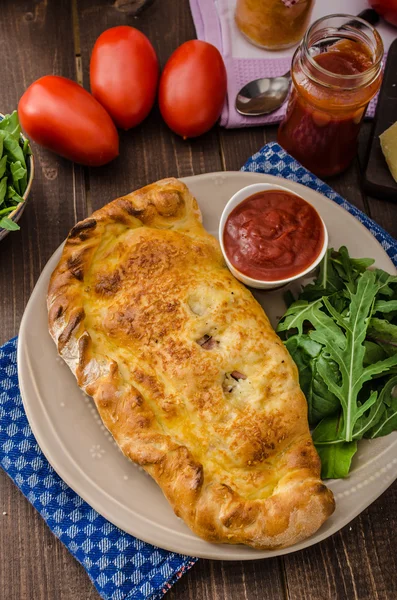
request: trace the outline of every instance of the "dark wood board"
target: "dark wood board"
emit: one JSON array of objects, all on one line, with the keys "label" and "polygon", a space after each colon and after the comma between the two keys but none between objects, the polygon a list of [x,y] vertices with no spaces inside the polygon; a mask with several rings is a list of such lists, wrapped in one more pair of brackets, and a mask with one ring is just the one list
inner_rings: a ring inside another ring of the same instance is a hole
[{"label": "dark wood board", "polygon": [[[23,311],[35,282],[46,261],[63,239],[74,222],[115,197],[162,177],[191,175],[210,171],[239,169],[248,157],[267,142],[276,139],[277,127],[264,127],[227,131],[216,128],[198,140],[183,141],[168,130],[155,107],[148,120],[132,132],[121,134],[121,157],[110,166],[99,170],[82,169],[34,146],[37,170],[33,191],[21,222],[22,232],[7,237],[0,247],[0,288],[3,292],[0,300],[1,342],[16,334]],[[367,510],[335,536],[308,550],[269,560],[231,563],[202,560],[167,593],[170,600],[329,600],[373,600],[394,600],[397,596],[397,545],[395,533],[397,526],[397,483]],[[156,0],[152,7],[136,19],[116,9],[113,0],[5,0],[1,3],[0,38],[3,59],[0,63],[0,111],[13,111],[26,86],[41,75],[55,73],[78,79],[89,89],[89,56],[96,37],[106,28],[121,24],[135,25],[150,37],[163,65],[170,54],[179,44],[196,36],[187,0]],[[0,598],[10,600],[97,600],[99,596],[83,569],[49,531],[42,520],[0,469]],[[360,178],[370,126],[365,123],[360,139],[360,155],[347,172],[329,182],[346,199],[367,212],[393,235],[397,235],[396,205],[366,197],[361,191]]]},{"label": "dark wood board", "polygon": [[[395,238],[397,238],[397,197],[395,201],[378,199],[370,196],[366,196],[368,208],[368,213],[374,220],[391,234]],[[360,172],[364,172],[367,159],[369,138],[372,133],[372,123],[366,122],[360,131],[359,144],[358,160]]]}]

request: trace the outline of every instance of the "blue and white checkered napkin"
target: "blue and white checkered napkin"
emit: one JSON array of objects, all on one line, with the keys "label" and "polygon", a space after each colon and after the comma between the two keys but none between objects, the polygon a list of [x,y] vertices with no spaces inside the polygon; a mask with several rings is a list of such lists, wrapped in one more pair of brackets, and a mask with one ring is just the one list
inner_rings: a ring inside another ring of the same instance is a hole
[{"label": "blue and white checkered napkin", "polygon": [[306,169],[280,146],[277,143],[273,142],[266,145],[258,152],[251,157],[242,168],[241,171],[258,172],[281,177],[300,183],[317,191],[337,203],[359,220],[372,234],[382,246],[393,262],[397,267],[397,241],[376,223],[361,211],[344,199],[330,187]]},{"label": "blue and white checkered napkin", "polygon": [[[35,440],[25,414],[18,387],[16,359],[16,337],[0,348],[0,464],[45,520],[50,528],[84,567],[102,597],[107,600],[155,600],[161,598],[177,579],[195,563],[196,559],[158,549],[123,532],[98,514],[61,480],[46,460]],[[393,261],[397,265],[397,242],[368,217],[345,201],[329,187],[307,171],[276,144],[272,143],[266,146],[246,163],[242,170],[267,173],[300,182],[322,193],[342,206],[362,222],[380,242]]]},{"label": "blue and white checkered napkin", "polygon": [[97,513],[58,476],[46,459],[35,440],[25,414],[18,386],[16,355],[17,337],[0,347],[0,464],[45,520],[52,531],[84,567],[99,593],[105,600],[156,600],[161,598],[181,575],[194,565],[196,559],[169,552],[149,545],[123,532]]}]

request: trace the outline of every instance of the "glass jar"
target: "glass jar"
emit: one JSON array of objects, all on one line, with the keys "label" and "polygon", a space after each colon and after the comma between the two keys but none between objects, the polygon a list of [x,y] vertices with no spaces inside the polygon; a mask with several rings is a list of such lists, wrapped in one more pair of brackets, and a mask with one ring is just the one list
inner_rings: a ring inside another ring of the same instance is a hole
[{"label": "glass jar", "polygon": [[250,42],[268,50],[278,50],[287,48],[300,42],[308,26],[313,6],[315,0],[237,0],[235,15],[235,21],[240,30]]},{"label": "glass jar", "polygon": [[278,132],[278,143],[306,167],[320,177],[332,176],[346,170],[356,153],[358,133],[369,101],[375,96],[381,84],[383,48],[382,40],[376,30],[367,22],[359,18],[346,15],[332,15],[318,20],[309,28],[293,58],[292,65],[292,87],[285,119],[281,122]]}]

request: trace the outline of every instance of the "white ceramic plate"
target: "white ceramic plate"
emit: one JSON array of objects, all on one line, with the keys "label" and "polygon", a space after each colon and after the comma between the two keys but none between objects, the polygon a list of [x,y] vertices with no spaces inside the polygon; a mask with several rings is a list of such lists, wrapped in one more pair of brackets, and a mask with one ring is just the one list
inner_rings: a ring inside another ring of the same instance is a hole
[{"label": "white ceramic plate", "polygon": [[[322,540],[339,530],[375,500],[397,478],[397,433],[379,439],[360,442],[350,478],[328,482],[336,497],[336,512],[313,537],[290,548],[274,552],[254,550],[248,547],[210,544],[195,536],[173,512],[158,486],[140,469],[123,456],[102,424],[93,403],[78,387],[72,373],[58,354],[47,329],[46,295],[49,278],[62,252],[60,247],[45,267],[28,304],[21,325],[18,349],[18,368],[21,391],[27,415],[34,434],[46,457],[60,476],[82,497],[104,517],[127,532],[154,545],[173,551],[210,559],[245,560],[272,557],[305,548]],[[338,205],[306,187],[283,179],[283,185],[301,195],[313,204],[325,222],[329,232],[331,246],[347,245],[352,255],[356,257],[368,256],[376,259],[377,266],[394,273],[393,265],[380,245],[362,224]],[[228,199],[242,187],[257,182],[281,183],[279,178],[260,174],[233,172],[223,172],[184,178],[185,182],[197,199],[203,214],[204,224],[211,233],[216,234],[221,213]],[[274,325],[285,309],[281,291],[255,293]]]}]

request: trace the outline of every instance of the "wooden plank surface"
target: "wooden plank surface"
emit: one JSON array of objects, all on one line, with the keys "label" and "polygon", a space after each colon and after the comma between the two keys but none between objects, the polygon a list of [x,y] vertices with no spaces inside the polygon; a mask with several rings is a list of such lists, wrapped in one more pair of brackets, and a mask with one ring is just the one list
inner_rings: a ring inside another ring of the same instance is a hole
[{"label": "wooden plank surface", "polygon": [[[21,221],[21,232],[15,235],[10,234],[2,243],[0,255],[0,290],[8,289],[8,294],[3,294],[0,306],[1,331],[0,344],[17,332],[22,314],[35,282],[55,247],[59,245],[76,219],[85,216],[85,207],[82,172],[81,168],[36,147],[35,151],[36,175],[32,193]],[[74,77],[74,55],[69,13],[69,0],[63,0],[59,3],[35,2],[20,3],[12,2],[2,2],[0,24],[1,72],[0,101],[0,112],[5,113],[10,112],[16,108],[21,95],[29,84],[42,75],[51,73]],[[58,47],[58,41],[61,36],[72,51],[62,53]]]},{"label": "wooden plank surface", "polygon": [[[197,140],[185,142],[167,130],[156,107],[145,123],[131,132],[121,134],[121,157],[110,166],[99,170],[82,169],[35,147],[37,173],[31,198],[21,221],[22,231],[2,241],[0,256],[0,290],[1,342],[16,334],[25,304],[43,266],[74,222],[115,197],[157,179],[171,175],[184,176],[223,169],[238,170],[248,157],[268,141],[276,139],[277,127],[230,131],[215,129]],[[394,600],[397,596],[397,543],[395,533],[397,526],[397,484],[395,484],[365,512],[332,538],[308,550],[269,560],[231,563],[202,560],[167,593],[170,600],[329,600],[373,600]],[[84,86],[88,88],[89,55],[96,37],[107,28],[121,23],[136,26],[150,37],[163,65],[170,54],[180,43],[195,36],[187,0],[157,0],[138,20],[116,9],[113,0],[3,0],[0,21],[0,43],[2,58],[0,65],[0,111],[13,111],[26,86],[41,75],[54,73],[76,78],[76,54],[79,67],[81,62]],[[82,568],[48,530],[40,517],[0,469],[0,600],[97,600],[99,596]],[[371,126],[366,123],[361,134],[359,157],[348,171],[329,183],[350,202],[367,212],[393,235],[397,236],[396,205],[365,197],[360,187],[360,171],[365,161],[365,149]]]},{"label": "wooden plank surface", "polygon": [[[162,120],[156,105],[152,112],[142,125],[129,132],[121,133],[120,157],[110,165],[100,169],[89,169],[89,184],[93,209],[97,208],[114,198],[153,181],[170,176],[182,177],[222,169],[218,140],[218,134],[216,128],[198,139],[185,141],[171,132]],[[122,24],[136,26],[149,37],[155,47],[162,68],[174,49],[182,43],[195,37],[194,29],[187,2],[158,1],[138,19],[118,10],[106,0],[94,3],[90,0],[78,0],[78,10],[84,85],[89,89],[89,61],[92,48],[97,37],[107,28]]]},{"label": "wooden plank surface", "polygon": [[[0,300],[1,344],[17,333],[23,311],[35,283],[46,262],[76,220],[85,216],[85,200],[82,169],[35,146],[36,175],[32,193],[20,223],[21,232],[10,235],[2,242],[0,252]],[[92,597],[92,588],[84,571],[50,532],[44,522],[0,468],[0,598],[6,600],[68,600],[79,597],[81,590],[85,590],[84,599]],[[23,2],[1,1],[0,32],[1,59],[0,64],[0,112],[9,112],[16,108],[19,98],[29,84],[40,76],[51,73],[74,77],[75,64],[69,0],[59,0],[52,2],[31,0]],[[63,41],[63,47],[59,49],[59,40]]]}]

